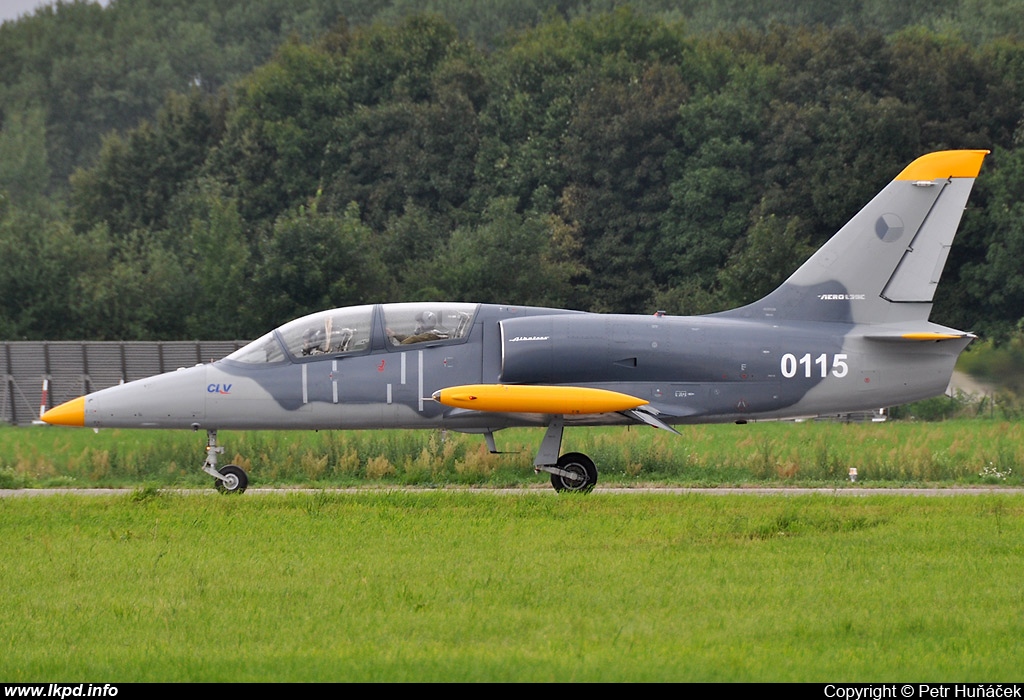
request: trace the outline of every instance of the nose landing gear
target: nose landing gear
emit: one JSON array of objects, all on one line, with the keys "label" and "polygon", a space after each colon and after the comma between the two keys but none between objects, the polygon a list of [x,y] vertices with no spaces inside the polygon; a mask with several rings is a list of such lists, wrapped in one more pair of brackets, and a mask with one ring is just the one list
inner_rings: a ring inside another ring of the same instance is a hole
[{"label": "nose landing gear", "polygon": [[237,493],[244,493],[248,485],[248,476],[242,468],[236,465],[227,465],[217,470],[218,455],[223,453],[224,448],[217,445],[217,430],[207,430],[208,440],[206,450],[207,455],[202,467],[203,471],[214,477],[214,485],[217,490],[224,494]]}]

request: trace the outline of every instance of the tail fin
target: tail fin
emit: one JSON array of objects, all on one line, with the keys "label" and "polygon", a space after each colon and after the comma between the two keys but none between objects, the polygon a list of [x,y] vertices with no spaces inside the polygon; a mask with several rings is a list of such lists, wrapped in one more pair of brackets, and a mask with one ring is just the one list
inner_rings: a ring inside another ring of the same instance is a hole
[{"label": "tail fin", "polygon": [[756,303],[720,315],[731,316],[859,323],[885,323],[929,319],[934,293],[975,179],[987,150],[960,150],[930,153],[911,163],[775,291]]}]

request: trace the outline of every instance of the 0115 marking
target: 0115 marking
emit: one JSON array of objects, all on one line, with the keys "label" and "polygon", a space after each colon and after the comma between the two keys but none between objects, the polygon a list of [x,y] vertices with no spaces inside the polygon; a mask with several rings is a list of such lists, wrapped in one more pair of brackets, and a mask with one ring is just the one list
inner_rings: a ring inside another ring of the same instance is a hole
[{"label": "0115 marking", "polygon": [[829,365],[829,355],[825,352],[813,359],[811,353],[806,353],[798,359],[793,353],[786,353],[781,358],[780,369],[784,378],[795,378],[799,372],[805,379],[814,377],[827,378],[830,372],[834,377],[839,378],[847,376],[849,368],[846,362],[848,354],[833,354]]}]

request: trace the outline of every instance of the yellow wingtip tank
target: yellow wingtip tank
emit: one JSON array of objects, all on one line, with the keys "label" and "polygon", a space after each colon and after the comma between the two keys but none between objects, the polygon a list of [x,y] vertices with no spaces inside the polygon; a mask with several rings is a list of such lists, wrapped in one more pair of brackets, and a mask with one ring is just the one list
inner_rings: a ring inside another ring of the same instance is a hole
[{"label": "yellow wingtip tank", "polygon": [[535,413],[573,415],[609,413],[631,410],[649,402],[627,394],[602,389],[566,386],[520,385],[499,385],[464,385],[447,388],[433,393],[434,400],[451,407],[491,412],[514,413]]}]

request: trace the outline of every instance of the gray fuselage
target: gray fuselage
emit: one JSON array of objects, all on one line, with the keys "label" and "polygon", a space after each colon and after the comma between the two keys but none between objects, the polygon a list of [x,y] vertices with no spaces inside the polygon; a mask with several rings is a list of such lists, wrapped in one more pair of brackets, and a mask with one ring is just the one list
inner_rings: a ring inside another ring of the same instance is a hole
[{"label": "gray fuselage", "polygon": [[[776,418],[872,409],[936,395],[945,390],[957,356],[971,338],[908,342],[884,325],[787,321],[762,318],[603,315],[549,309],[492,305],[473,306],[462,337],[397,344],[389,340],[383,304],[367,309],[370,325],[365,342],[354,351],[297,356],[284,351],[261,363],[228,358],[96,392],[85,397],[85,425],[95,427],[226,429],[321,429],[438,428],[482,432],[518,425],[545,425],[545,414],[504,414],[449,408],[429,398],[433,392],[450,386],[482,383],[564,385],[609,389],[645,399],[665,423],[672,424]],[[578,425],[633,423],[626,415],[613,413],[567,416],[567,423]],[[943,333],[950,329],[922,322],[920,332]]]}]

